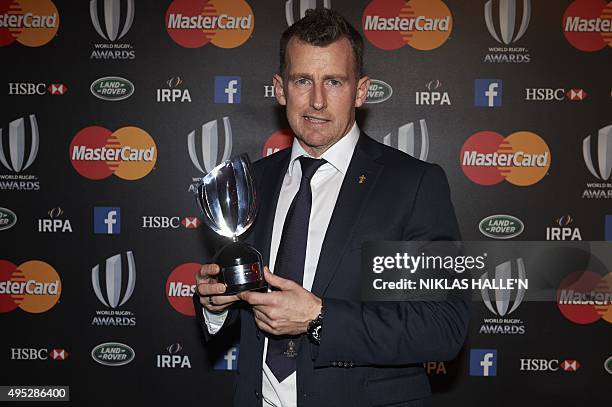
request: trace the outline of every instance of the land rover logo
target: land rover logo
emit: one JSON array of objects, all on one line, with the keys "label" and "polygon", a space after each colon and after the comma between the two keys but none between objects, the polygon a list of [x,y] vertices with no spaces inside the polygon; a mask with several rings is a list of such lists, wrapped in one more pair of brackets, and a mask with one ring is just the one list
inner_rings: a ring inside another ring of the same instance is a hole
[{"label": "land rover logo", "polygon": [[108,101],[117,101],[125,99],[131,96],[134,92],[134,85],[129,80],[119,77],[104,77],[96,80],[92,83],[90,89],[93,95],[100,99]]},{"label": "land rover logo", "polygon": [[519,219],[510,215],[503,215],[492,215],[483,219],[479,224],[480,232],[487,237],[495,239],[509,239],[519,236],[524,230],[524,223]]},{"label": "land rover logo", "polygon": [[381,103],[389,99],[392,95],[393,91],[391,86],[385,82],[380,80],[375,79],[371,79],[370,82],[366,103]]},{"label": "land rover logo", "polygon": [[120,343],[111,342],[100,344],[93,348],[91,354],[93,359],[100,364],[108,366],[121,366],[129,363],[135,358],[135,352],[130,346]]},{"label": "land rover logo", "polygon": [[4,230],[8,229],[12,227],[16,224],[17,220],[17,217],[15,213],[10,210],[9,209],[0,207],[0,230]]}]

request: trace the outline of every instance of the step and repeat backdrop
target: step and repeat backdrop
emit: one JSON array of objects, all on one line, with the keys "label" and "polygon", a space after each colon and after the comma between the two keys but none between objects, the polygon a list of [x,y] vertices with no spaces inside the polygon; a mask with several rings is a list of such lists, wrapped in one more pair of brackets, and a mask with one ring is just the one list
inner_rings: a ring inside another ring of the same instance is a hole
[{"label": "step and repeat backdrop", "polygon": [[[229,405],[240,354],[234,334],[205,347],[196,323],[190,297],[194,289],[193,273],[210,258],[210,248],[193,193],[200,178],[223,159],[246,152],[253,161],[291,145],[292,133],[274,97],[271,77],[277,68],[279,35],[309,7],[329,7],[340,11],[360,30],[366,43],[365,68],[371,80],[367,104],[358,112],[358,125],[373,138],[423,160],[442,165],[448,176],[464,240],[612,240],[612,4],[602,0],[371,0],[159,0],[0,0],[0,132],[0,385],[69,385],[71,401],[59,405],[101,405],[138,402],[192,406]],[[585,405],[607,399],[612,373],[612,310],[609,298],[602,303],[522,303],[514,297],[505,301],[475,302],[468,343],[455,361],[425,363],[438,404]],[[611,282],[606,270],[590,276],[593,287]]]}]

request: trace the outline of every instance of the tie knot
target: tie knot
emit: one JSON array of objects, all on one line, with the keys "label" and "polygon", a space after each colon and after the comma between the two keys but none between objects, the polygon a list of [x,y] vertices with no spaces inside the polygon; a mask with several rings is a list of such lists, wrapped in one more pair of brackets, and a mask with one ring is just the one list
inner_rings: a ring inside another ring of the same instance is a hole
[{"label": "tie knot", "polygon": [[326,159],[316,159],[304,156],[299,157],[301,167],[302,177],[310,180],[319,167],[326,163]]}]

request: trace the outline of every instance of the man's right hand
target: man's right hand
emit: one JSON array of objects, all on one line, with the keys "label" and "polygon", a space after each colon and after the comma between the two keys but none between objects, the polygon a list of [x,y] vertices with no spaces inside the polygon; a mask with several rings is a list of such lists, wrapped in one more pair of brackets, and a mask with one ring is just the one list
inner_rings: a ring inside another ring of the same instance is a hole
[{"label": "man's right hand", "polygon": [[235,302],[239,301],[239,298],[235,295],[219,295],[225,292],[226,288],[225,285],[217,282],[217,276],[220,271],[220,267],[216,264],[204,264],[196,274],[196,291],[200,297],[200,302],[204,308],[212,312],[219,312],[223,311]]}]

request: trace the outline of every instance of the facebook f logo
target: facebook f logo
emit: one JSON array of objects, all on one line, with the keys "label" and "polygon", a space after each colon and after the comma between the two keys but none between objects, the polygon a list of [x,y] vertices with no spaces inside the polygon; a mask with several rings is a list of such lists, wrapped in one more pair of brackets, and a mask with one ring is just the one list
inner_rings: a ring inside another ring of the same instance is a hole
[{"label": "facebook f logo", "polygon": [[496,376],[497,352],[495,349],[470,349],[470,370],[469,372],[470,376]]},{"label": "facebook f logo", "polygon": [[214,364],[214,370],[236,370],[237,368],[238,357],[239,351],[239,347],[237,343],[236,345],[228,349]]},{"label": "facebook f logo", "polygon": [[475,106],[498,107],[502,105],[502,80],[494,79],[475,79]]},{"label": "facebook f logo", "polygon": [[214,103],[227,103],[229,104],[240,103],[241,87],[241,78],[236,76],[215,76],[215,82]]},{"label": "facebook f logo", "polygon": [[120,207],[94,207],[94,233],[99,234],[120,234]]}]

